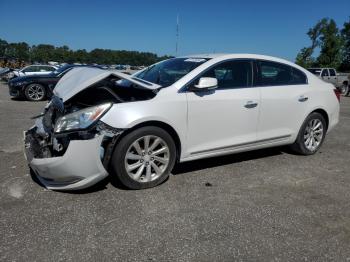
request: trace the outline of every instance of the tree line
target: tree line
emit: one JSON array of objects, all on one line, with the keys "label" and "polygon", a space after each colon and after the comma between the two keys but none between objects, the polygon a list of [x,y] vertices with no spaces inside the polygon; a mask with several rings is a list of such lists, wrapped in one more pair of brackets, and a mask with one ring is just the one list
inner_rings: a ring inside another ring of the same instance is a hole
[{"label": "tree line", "polygon": [[63,63],[82,63],[91,64],[95,63],[100,64],[115,64],[140,65],[149,65],[162,60],[169,58],[169,56],[159,56],[156,54],[148,52],[144,52],[120,50],[101,49],[97,48],[90,51],[84,49],[74,50],[65,45],[64,46],[56,47],[52,45],[46,44],[32,45],[31,47],[27,42],[10,43],[0,38],[0,58],[5,59],[15,59],[21,61],[32,63],[34,62],[45,63],[52,61]]},{"label": "tree line", "polygon": [[[337,23],[332,19],[324,18],[319,21],[311,28],[308,30],[307,34],[310,39],[310,45],[301,49],[296,58],[296,63],[305,68],[316,67],[330,67],[338,69],[340,71],[350,71],[350,20],[344,23],[342,28],[338,28]],[[313,56],[316,51],[317,53],[317,57]]]}]

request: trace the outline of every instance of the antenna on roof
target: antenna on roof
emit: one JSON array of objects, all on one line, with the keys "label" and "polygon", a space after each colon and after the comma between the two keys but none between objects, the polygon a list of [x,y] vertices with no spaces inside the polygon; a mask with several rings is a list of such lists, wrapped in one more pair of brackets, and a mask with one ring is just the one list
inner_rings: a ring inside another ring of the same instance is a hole
[{"label": "antenna on roof", "polygon": [[179,55],[178,54],[178,48],[179,32],[179,16],[177,13],[177,17],[176,32],[176,49],[175,56]]}]

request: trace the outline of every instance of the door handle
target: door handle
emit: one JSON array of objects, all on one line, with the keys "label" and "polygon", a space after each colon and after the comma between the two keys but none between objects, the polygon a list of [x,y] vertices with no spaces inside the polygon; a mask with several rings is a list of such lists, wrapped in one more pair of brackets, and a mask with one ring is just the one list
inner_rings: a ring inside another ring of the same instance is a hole
[{"label": "door handle", "polygon": [[298,100],[300,102],[304,102],[308,100],[308,97],[304,96],[300,96]]},{"label": "door handle", "polygon": [[247,101],[247,103],[243,106],[249,109],[254,108],[259,104],[256,102],[251,101]]}]

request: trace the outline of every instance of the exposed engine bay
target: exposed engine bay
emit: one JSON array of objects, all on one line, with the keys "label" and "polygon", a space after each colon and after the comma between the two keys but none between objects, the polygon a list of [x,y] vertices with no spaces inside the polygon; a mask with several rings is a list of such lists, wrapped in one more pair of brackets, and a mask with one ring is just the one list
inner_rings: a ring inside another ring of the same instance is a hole
[{"label": "exposed engine bay", "polygon": [[67,112],[71,112],[78,107],[79,109],[100,104],[107,102],[117,103],[121,103],[138,101],[149,100],[156,96],[157,90],[144,89],[137,87],[137,85],[129,82],[126,80],[122,80],[111,76],[107,78],[102,80],[88,88],[79,93],[70,99],[65,103],[65,108]]},{"label": "exposed engine bay", "polygon": [[26,133],[25,141],[26,147],[30,148],[34,158],[47,158],[61,156],[65,153],[71,140],[84,140],[91,139],[97,136],[103,136],[104,138],[101,147],[101,160],[104,164],[108,162],[110,156],[109,151],[112,151],[113,147],[116,142],[117,138],[123,131],[109,126],[102,122],[98,121],[87,128],[82,130],[75,130],[58,133],[54,132],[56,122],[62,117],[83,109],[107,103],[115,104],[147,100],[154,98],[159,90],[141,88],[136,84],[120,78],[111,75],[86,88],[63,103],[63,100],[55,94],[45,108],[43,114],[37,117],[35,126]]}]

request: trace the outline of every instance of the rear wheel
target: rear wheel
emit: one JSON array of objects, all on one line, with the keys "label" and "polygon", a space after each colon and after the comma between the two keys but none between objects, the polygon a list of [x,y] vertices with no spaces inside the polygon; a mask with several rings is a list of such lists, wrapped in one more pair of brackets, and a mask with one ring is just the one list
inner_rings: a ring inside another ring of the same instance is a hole
[{"label": "rear wheel", "polygon": [[346,96],[349,94],[349,85],[345,83],[344,83],[340,89],[341,95]]},{"label": "rear wheel", "polygon": [[304,122],[299,132],[297,139],[291,147],[294,152],[304,155],[311,155],[316,153],[321,146],[324,140],[326,133],[327,129],[326,123],[324,117],[320,113],[314,112],[309,115]]},{"label": "rear wheel", "polygon": [[175,163],[176,155],[176,149],[174,141],[168,133],[159,127],[149,126],[151,127],[143,127],[134,131],[122,138],[115,148],[112,158],[111,167],[113,172],[118,180],[125,186],[131,189],[142,189],[157,186],[167,179]]},{"label": "rear wheel", "polygon": [[25,88],[25,97],[30,101],[39,101],[43,100],[46,96],[46,90],[44,86],[43,85],[34,83],[29,85]]}]

